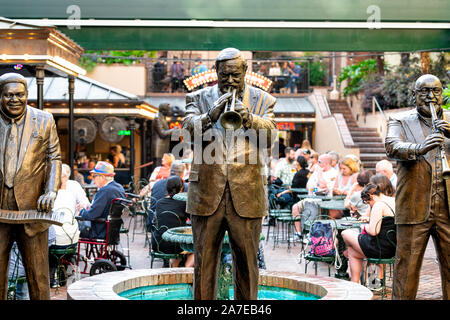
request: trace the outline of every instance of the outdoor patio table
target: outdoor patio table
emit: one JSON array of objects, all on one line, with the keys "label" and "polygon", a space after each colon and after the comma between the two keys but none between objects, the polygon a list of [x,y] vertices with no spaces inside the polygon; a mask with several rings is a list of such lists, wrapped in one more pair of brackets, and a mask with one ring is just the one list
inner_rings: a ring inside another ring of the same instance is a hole
[{"label": "outdoor patio table", "polygon": [[306,194],[308,193],[308,189],[306,188],[292,188],[290,189],[293,193],[298,194]]},{"label": "outdoor patio table", "polygon": [[319,205],[321,209],[328,210],[339,210],[343,211],[346,210],[344,203],[344,200],[339,200],[332,199],[332,200],[326,201],[322,201]]},{"label": "outdoor patio table", "polygon": [[182,193],[175,194],[173,197],[173,199],[183,201],[187,201],[187,192],[180,192]]},{"label": "outdoor patio table", "polygon": [[308,198],[315,199],[320,199],[325,201],[332,200],[341,200],[345,199],[345,196],[341,195],[338,195],[330,197],[329,195],[314,195],[304,194],[300,194],[296,197],[300,200]]}]

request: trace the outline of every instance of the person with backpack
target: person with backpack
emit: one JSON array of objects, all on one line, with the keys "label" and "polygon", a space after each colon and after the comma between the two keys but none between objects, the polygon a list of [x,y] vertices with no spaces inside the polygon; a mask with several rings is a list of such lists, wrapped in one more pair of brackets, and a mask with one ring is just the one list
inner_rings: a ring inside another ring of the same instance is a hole
[{"label": "person with backpack", "polygon": [[363,264],[363,258],[391,258],[395,255],[396,245],[396,238],[388,233],[391,229],[395,231],[394,217],[395,213],[395,198],[382,193],[379,186],[370,182],[361,192],[361,199],[371,207],[370,212],[369,224],[364,227],[365,232],[361,233],[354,229],[347,229],[342,232],[342,236],[346,245],[347,249],[344,254],[349,260],[351,281],[359,283]]}]

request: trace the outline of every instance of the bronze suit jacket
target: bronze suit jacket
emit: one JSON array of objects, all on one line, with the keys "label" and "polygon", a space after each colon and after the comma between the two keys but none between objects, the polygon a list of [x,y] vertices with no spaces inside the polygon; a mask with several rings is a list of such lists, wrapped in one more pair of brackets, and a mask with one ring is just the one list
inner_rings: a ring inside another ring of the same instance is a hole
[{"label": "bronze suit jacket", "polygon": [[[27,106],[24,125],[18,158],[17,170],[14,180],[14,193],[19,210],[36,209],[38,199],[42,194],[52,191],[56,193],[60,187],[61,159],[60,145],[55,122],[52,114]],[[5,188],[3,179],[5,146],[8,133],[4,125],[0,125],[0,182],[1,188]],[[48,224],[38,223],[26,224],[25,230],[30,235],[37,232],[46,230],[49,226]],[[1,191],[0,197],[4,194]],[[0,121],[4,120],[0,116]]]},{"label": "bronze suit jacket", "polygon": [[[431,154],[435,149],[422,156],[416,156],[415,149],[418,144],[422,143],[425,139],[420,123],[418,111],[414,109],[409,111],[399,113],[390,117],[387,128],[387,133],[385,141],[386,153],[389,158],[397,161],[398,166],[397,171],[398,179],[396,193],[396,212],[395,219],[397,224],[418,224],[426,221],[429,215],[431,199],[432,168],[431,161]],[[446,156],[449,157],[450,153],[450,139],[445,138]],[[450,181],[446,180],[446,188],[448,193],[450,187],[449,183]],[[448,119],[448,113],[444,112],[445,119]]]},{"label": "bronze suit jacket", "polygon": [[[183,124],[183,128],[189,130],[193,140],[200,138],[206,138],[200,145],[202,150],[195,150],[200,146],[194,143],[194,157],[189,179],[189,184],[187,206],[187,212],[196,215],[206,216],[211,215],[215,212],[222,198],[226,184],[228,181],[234,207],[240,217],[253,218],[262,217],[267,214],[267,192],[266,188],[267,180],[263,170],[264,160],[259,152],[260,143],[254,143],[254,139],[245,139],[244,143],[233,148],[228,148],[225,143],[216,143],[212,154],[217,155],[224,161],[209,163],[203,159],[198,159],[203,153],[209,152],[214,140],[210,141],[204,136],[208,131],[203,129],[198,133],[204,137],[194,137],[194,127],[199,125],[201,116],[213,107],[213,103],[221,96],[217,84],[188,94],[186,98],[186,114]],[[242,99],[243,104],[249,111],[251,118],[246,128],[239,129],[235,134],[245,134],[251,132],[259,133],[261,129],[267,130],[267,141],[263,144],[270,148],[272,143],[271,134],[277,128],[274,119],[273,110],[276,100],[273,96],[257,88],[245,86]],[[224,131],[218,120],[213,126],[213,130],[225,140]],[[249,161],[251,157],[256,157],[257,161]],[[245,159],[245,162],[238,159]]]}]

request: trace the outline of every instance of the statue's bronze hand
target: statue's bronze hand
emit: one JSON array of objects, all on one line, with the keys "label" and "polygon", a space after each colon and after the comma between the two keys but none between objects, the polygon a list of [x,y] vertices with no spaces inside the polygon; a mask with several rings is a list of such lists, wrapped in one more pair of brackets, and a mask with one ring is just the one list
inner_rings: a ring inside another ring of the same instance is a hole
[{"label": "statue's bronze hand", "polygon": [[443,142],[443,136],[439,133],[435,133],[427,136],[423,143],[422,144],[421,143],[417,151],[419,155],[423,155],[435,148],[440,146]]},{"label": "statue's bronze hand", "polygon": [[450,138],[450,123],[445,120],[436,120],[435,123],[437,128],[448,138]]},{"label": "statue's bronze hand", "polygon": [[244,125],[249,119],[249,114],[248,109],[241,101],[237,100],[236,99],[235,110],[235,111],[239,113],[241,115]]},{"label": "statue's bronze hand", "polygon": [[214,102],[214,107],[209,110],[208,114],[212,122],[216,122],[219,118],[221,114],[224,110],[226,103],[230,98],[233,94],[231,92],[227,92],[221,96]]},{"label": "statue's bronze hand", "polygon": [[37,207],[38,211],[50,212],[53,207],[54,202],[56,197],[56,193],[52,191],[49,192],[40,196],[37,203]]}]

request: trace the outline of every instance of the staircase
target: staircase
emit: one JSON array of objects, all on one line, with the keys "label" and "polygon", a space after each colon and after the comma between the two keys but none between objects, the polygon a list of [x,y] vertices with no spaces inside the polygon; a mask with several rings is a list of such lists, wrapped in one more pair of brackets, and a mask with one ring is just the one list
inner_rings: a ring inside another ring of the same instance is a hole
[{"label": "staircase", "polygon": [[360,151],[360,159],[365,170],[372,170],[375,174],[375,167],[377,162],[383,159],[387,159],[385,152],[384,142],[377,132],[376,128],[363,128],[359,127],[352,113],[345,100],[328,100],[329,107],[332,114],[337,113],[342,113],[346,121],[349,130],[355,145],[359,147]]}]

